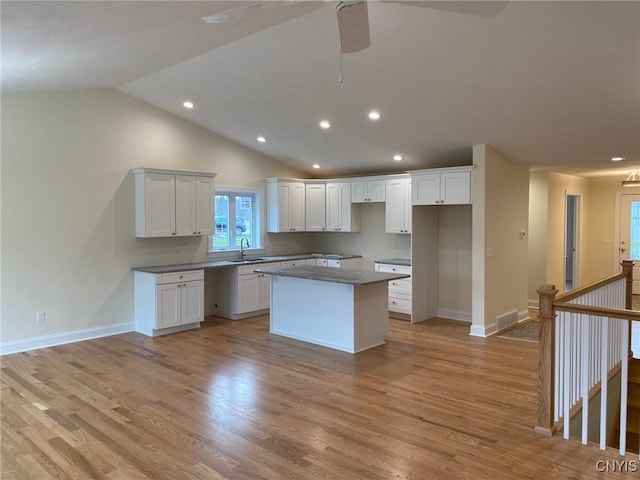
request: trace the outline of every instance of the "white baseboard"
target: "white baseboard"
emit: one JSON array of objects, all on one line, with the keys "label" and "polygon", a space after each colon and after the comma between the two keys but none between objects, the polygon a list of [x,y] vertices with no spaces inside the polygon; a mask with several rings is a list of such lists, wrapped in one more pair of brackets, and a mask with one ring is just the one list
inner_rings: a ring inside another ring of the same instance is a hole
[{"label": "white baseboard", "polygon": [[439,308],[437,311],[437,317],[441,318],[460,321],[464,322],[471,323],[472,319],[472,316],[470,312],[455,311],[446,309]]},{"label": "white baseboard", "polygon": [[539,307],[539,303],[538,299],[528,299],[528,307],[538,309]]},{"label": "white baseboard", "polygon": [[56,334],[34,337],[23,340],[0,343],[0,355],[4,355],[60,345],[70,343],[130,332],[134,331],[134,323],[131,322],[91,328]]},{"label": "white baseboard", "polygon": [[485,326],[476,325],[472,325],[470,329],[469,335],[479,337],[486,337],[496,332],[497,330],[496,323],[494,322],[490,324]]},{"label": "white baseboard", "polygon": [[518,312],[518,323],[529,318],[530,318],[529,311],[527,310],[529,309]]}]

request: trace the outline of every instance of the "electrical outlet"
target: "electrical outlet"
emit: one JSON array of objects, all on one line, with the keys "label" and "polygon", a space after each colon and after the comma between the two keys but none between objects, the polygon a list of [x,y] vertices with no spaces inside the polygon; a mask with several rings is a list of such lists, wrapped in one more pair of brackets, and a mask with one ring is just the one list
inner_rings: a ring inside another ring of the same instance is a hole
[{"label": "electrical outlet", "polygon": [[494,249],[492,247],[488,247],[487,250],[487,257],[493,257],[494,255]]},{"label": "electrical outlet", "polygon": [[36,321],[38,323],[44,323],[45,321],[45,312],[37,312]]}]

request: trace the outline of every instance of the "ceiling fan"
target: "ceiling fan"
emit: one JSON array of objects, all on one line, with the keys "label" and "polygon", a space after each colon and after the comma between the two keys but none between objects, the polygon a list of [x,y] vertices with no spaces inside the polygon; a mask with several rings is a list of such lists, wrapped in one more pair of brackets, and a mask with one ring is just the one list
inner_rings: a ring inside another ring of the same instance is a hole
[{"label": "ceiling fan", "polygon": [[[339,0],[336,5],[336,10],[341,53],[345,54],[357,52],[366,49],[371,45],[367,4],[367,0]],[[494,16],[505,8],[508,1],[441,1],[379,0],[383,3],[395,4],[416,7],[422,7],[487,17]],[[201,18],[204,22],[214,24],[232,22],[256,14],[261,10],[266,9],[284,7],[303,2],[308,0],[290,0],[282,1],[260,0],[219,13]]]}]

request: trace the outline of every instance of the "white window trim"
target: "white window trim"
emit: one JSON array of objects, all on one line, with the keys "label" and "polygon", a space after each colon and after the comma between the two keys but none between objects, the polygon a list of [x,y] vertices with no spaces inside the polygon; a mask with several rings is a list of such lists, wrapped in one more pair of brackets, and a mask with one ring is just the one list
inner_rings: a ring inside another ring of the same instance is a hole
[{"label": "white window trim", "polygon": [[[254,187],[225,186],[216,184],[216,194],[229,192],[254,194],[255,228],[261,245],[257,247],[252,246],[244,250],[252,254],[260,254],[265,252],[264,246],[266,231],[266,208],[264,198],[265,193],[264,188]],[[220,259],[233,257],[235,258],[240,251],[239,247],[233,247],[222,250],[212,250],[213,246],[213,235],[208,236],[207,253],[208,258],[213,258]],[[214,213],[214,232],[215,230],[215,211]]]}]

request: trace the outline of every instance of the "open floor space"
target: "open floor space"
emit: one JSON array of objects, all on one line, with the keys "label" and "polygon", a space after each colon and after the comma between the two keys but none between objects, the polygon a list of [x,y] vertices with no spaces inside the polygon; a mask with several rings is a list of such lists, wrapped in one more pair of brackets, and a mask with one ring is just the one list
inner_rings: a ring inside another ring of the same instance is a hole
[{"label": "open floor space", "polygon": [[406,479],[637,478],[637,472],[604,475],[597,461],[620,459],[612,450],[605,452],[557,437],[551,439],[535,435],[537,344],[494,337],[483,339],[469,336],[465,323],[437,320],[414,325],[391,319],[386,344],[355,355],[268,334],[269,318],[264,316],[236,322],[210,317],[200,329],[156,338],[130,333],[2,357],[2,479],[92,478],[119,479],[355,479]]}]

